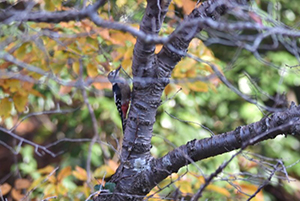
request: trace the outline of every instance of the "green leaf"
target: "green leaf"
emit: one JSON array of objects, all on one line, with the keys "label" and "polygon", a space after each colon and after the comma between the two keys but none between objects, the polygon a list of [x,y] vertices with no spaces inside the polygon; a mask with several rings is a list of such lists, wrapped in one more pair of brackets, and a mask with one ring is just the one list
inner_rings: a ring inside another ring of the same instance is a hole
[{"label": "green leaf", "polygon": [[107,182],[105,185],[104,189],[106,189],[110,191],[111,192],[113,192],[115,188],[116,184],[115,183]]},{"label": "green leaf", "polygon": [[94,186],[94,190],[97,191],[98,191],[104,187],[100,184],[98,184]]}]

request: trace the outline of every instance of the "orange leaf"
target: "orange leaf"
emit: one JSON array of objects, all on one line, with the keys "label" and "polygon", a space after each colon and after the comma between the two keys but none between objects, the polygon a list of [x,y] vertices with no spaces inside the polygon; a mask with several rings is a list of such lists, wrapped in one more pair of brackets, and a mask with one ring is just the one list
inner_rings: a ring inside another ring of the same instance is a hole
[{"label": "orange leaf", "polygon": [[183,4],[183,8],[184,12],[186,15],[190,14],[190,12],[194,9],[196,5],[194,1],[190,0],[185,0]]},{"label": "orange leaf", "polygon": [[195,81],[197,82],[189,83],[188,82],[188,86],[191,90],[199,92],[207,92],[208,90],[208,85],[206,83],[199,81]]},{"label": "orange leaf", "polygon": [[182,92],[187,95],[189,94],[191,90],[188,84],[190,83],[185,84],[184,82],[182,85],[181,83]]},{"label": "orange leaf", "polygon": [[173,91],[174,87],[172,84],[168,84],[165,88],[164,91],[166,96],[168,96],[170,93],[171,92]]},{"label": "orange leaf", "polygon": [[72,171],[73,176],[74,176],[78,179],[82,181],[86,181],[87,179],[87,174],[86,170],[78,166],[76,166],[75,171]]},{"label": "orange leaf", "polygon": [[6,117],[7,119],[10,115],[11,110],[12,108],[12,104],[10,100],[8,99],[10,98],[5,98],[1,100],[0,101],[0,116],[5,119]]},{"label": "orange leaf", "polygon": [[0,185],[0,189],[3,196],[7,194],[11,189],[11,186],[7,183],[3,183],[5,184]]},{"label": "orange leaf", "polygon": [[94,78],[95,77],[99,74],[98,71],[97,66],[94,64],[90,62],[87,66],[87,72],[89,76]]},{"label": "orange leaf", "polygon": [[156,46],[155,52],[156,54],[159,53],[163,46],[164,45],[159,44],[157,45]]},{"label": "orange leaf", "polygon": [[5,69],[9,67],[12,63],[10,62],[5,62],[1,64],[0,65],[0,69]]},{"label": "orange leaf", "polygon": [[[241,189],[241,192],[247,193],[248,194],[252,194],[257,190],[258,186],[252,184],[246,183],[248,184],[244,184],[240,185]],[[264,200],[263,199],[263,191],[261,191],[251,200],[256,201]],[[243,194],[239,192],[237,192],[240,195],[245,196],[247,196]]]},{"label": "orange leaf", "polygon": [[102,82],[96,82],[92,84],[95,88],[99,90],[106,89],[111,89],[112,87],[111,83],[108,81],[107,77],[99,75],[98,77],[97,75],[97,79],[98,79]]},{"label": "orange leaf", "polygon": [[38,168],[38,172],[42,174],[50,174],[54,169],[54,167],[50,165],[47,166],[43,168],[39,169]]},{"label": "orange leaf", "polygon": [[196,73],[197,75],[196,70],[195,68],[191,68],[193,69],[189,69],[186,73],[186,77],[192,78],[196,77]]},{"label": "orange leaf", "polygon": [[99,34],[102,38],[107,40],[110,39],[110,34],[108,29],[103,29],[98,32]]},{"label": "orange leaf", "polygon": [[13,199],[17,200],[21,200],[24,196],[25,195],[21,194],[21,190],[17,190],[13,188],[11,192],[11,194],[13,198]]},{"label": "orange leaf", "polygon": [[26,82],[22,82],[22,88],[25,90],[31,90],[33,88],[34,84],[35,83]]},{"label": "orange leaf", "polygon": [[59,173],[57,177],[58,182],[63,181],[61,180],[68,176],[71,175],[71,168],[72,167],[68,166],[64,168],[59,172]]},{"label": "orange leaf", "polygon": [[108,162],[109,167],[113,170],[116,171],[119,165],[117,164],[119,163],[114,162],[116,161],[110,160]]},{"label": "orange leaf", "polygon": [[19,190],[20,189],[27,189],[31,184],[31,182],[27,179],[17,179],[15,182],[14,187]]},{"label": "orange leaf", "polygon": [[62,95],[69,94],[67,93],[71,92],[72,88],[73,87],[67,86],[60,86],[59,94]]}]

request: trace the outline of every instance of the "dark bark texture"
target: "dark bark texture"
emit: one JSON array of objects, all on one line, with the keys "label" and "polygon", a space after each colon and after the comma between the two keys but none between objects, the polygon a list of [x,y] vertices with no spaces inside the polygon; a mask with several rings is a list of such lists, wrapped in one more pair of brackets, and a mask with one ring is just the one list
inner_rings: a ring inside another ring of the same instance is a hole
[{"label": "dark bark texture", "polygon": [[[15,7],[0,8],[0,22],[8,24],[15,21],[29,21],[55,23],[63,21],[78,20],[89,18],[98,26],[120,30],[129,32],[138,38],[135,45],[132,64],[133,84],[132,101],[125,130],[119,167],[109,182],[114,183],[116,187],[110,191],[102,191],[100,195],[93,199],[97,201],[106,200],[120,201],[125,200],[141,200],[160,182],[171,174],[178,171],[182,167],[196,161],[211,157],[237,149],[243,149],[247,146],[252,145],[263,140],[271,139],[281,134],[289,135],[300,135],[300,107],[293,104],[286,110],[273,113],[257,122],[249,125],[241,126],[232,131],[201,140],[193,140],[179,147],[160,158],[154,158],[150,152],[153,126],[156,120],[156,112],[161,103],[161,95],[168,84],[172,71],[176,65],[186,53],[190,42],[197,34],[207,27],[220,30],[233,30],[241,25],[237,23],[230,26],[214,23],[220,20],[221,16],[248,3],[248,0],[207,0],[197,7],[182,21],[174,32],[168,38],[157,37],[169,7],[171,0],[148,0],[144,16],[140,24],[140,31],[119,23],[107,21],[100,18],[96,11],[107,1],[99,0],[92,5],[76,10],[57,12],[30,12],[34,4],[28,3],[25,10],[20,10]],[[163,43],[163,49],[156,55],[155,48],[156,43]],[[261,25],[253,26],[245,23],[243,28],[256,29]],[[291,32],[285,31],[295,37],[297,33]],[[11,57],[7,56],[6,61],[12,61]],[[33,67],[22,64],[29,69]],[[34,72],[41,69],[30,69]],[[253,52],[253,48],[247,49]],[[220,79],[226,84],[225,80]]]},{"label": "dark bark texture", "polygon": [[[193,10],[171,35],[166,43],[164,43],[162,50],[156,55],[154,54],[155,44],[146,42],[138,37],[134,50],[134,55],[132,69],[134,82],[133,85],[133,97],[123,141],[121,160],[121,164],[110,181],[116,184],[114,191],[107,193],[103,192],[94,200],[142,200],[145,195],[160,182],[172,173],[177,171],[182,167],[196,161],[221,154],[236,149],[251,145],[263,140],[273,138],[280,134],[290,134],[299,135],[300,129],[299,121],[300,113],[300,107],[293,105],[287,111],[275,113],[268,117],[264,118],[260,121],[246,126],[239,127],[233,131],[218,135],[210,138],[199,140],[193,140],[169,153],[163,157],[156,159],[150,155],[152,131],[157,109],[160,105],[162,92],[169,82],[172,70],[185,54],[190,42],[205,26],[205,24],[197,23],[189,23],[198,19],[210,18],[217,21],[221,16],[237,6],[247,3],[247,1],[236,1],[232,0],[216,1],[205,1],[198,7]],[[151,35],[157,35],[160,29],[163,20],[167,11],[170,0],[148,0],[147,7],[142,21],[140,25],[140,30]]]},{"label": "dark bark texture", "polygon": [[[223,31],[233,31],[238,27],[242,29],[256,30],[260,28],[265,31],[271,31],[272,34],[277,33],[281,36],[289,34],[293,38],[299,37],[299,33],[292,30],[264,28],[260,24],[238,23],[228,26],[226,22],[216,23],[225,14],[248,4],[248,0],[209,0],[202,3],[189,14],[169,37],[157,37],[169,7],[171,0],[148,0],[144,16],[141,22],[139,31],[126,25],[101,19],[97,13],[99,8],[105,4],[106,0],[97,0],[94,4],[78,10],[56,12],[32,11],[36,3],[30,1],[12,6],[0,5],[0,22],[6,24],[17,21],[28,21],[55,23],[65,21],[89,19],[99,26],[128,32],[137,37],[133,55],[132,67],[133,77],[133,85],[132,100],[123,141],[120,165],[110,182],[115,184],[115,188],[110,191],[102,191],[100,195],[93,199],[97,201],[106,200],[120,201],[125,200],[141,200],[160,182],[171,174],[178,171],[182,167],[196,161],[211,157],[237,149],[243,149],[248,146],[264,140],[271,139],[281,134],[288,135],[300,135],[300,107],[292,103],[290,107],[283,111],[273,113],[257,122],[249,125],[241,126],[232,131],[201,140],[193,140],[179,147],[160,158],[155,158],[150,154],[153,125],[155,123],[157,109],[160,105],[163,91],[170,81],[172,71],[176,65],[186,53],[190,42],[203,29],[208,28]],[[47,73],[24,63],[16,62],[9,54],[1,53],[4,59],[20,66],[24,66],[31,71],[45,75]],[[249,47],[243,42],[243,48],[255,53],[259,42]],[[156,55],[155,48],[157,43],[163,43],[163,49]],[[226,79],[221,79],[226,86],[228,86]],[[223,75],[219,72],[215,72],[218,77]]]}]

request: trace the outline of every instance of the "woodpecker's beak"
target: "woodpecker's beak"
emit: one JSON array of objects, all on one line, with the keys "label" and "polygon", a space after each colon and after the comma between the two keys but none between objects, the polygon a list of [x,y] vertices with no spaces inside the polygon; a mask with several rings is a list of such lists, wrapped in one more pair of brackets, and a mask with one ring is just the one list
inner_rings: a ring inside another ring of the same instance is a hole
[{"label": "woodpecker's beak", "polygon": [[117,74],[118,73],[122,67],[120,64],[120,67],[116,69]]},{"label": "woodpecker's beak", "polygon": [[116,72],[114,78],[118,76],[119,74],[119,72],[122,67],[123,66],[119,65],[121,66],[114,71]]}]

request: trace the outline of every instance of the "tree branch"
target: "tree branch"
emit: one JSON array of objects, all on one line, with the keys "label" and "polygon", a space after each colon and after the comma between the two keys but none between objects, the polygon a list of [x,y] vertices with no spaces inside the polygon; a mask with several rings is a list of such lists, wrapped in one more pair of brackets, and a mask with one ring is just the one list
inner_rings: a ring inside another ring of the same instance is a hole
[{"label": "tree branch", "polygon": [[165,178],[170,174],[178,171],[182,167],[191,163],[191,161],[198,161],[210,157],[225,153],[240,148],[244,149],[247,145],[253,145],[258,142],[265,140],[274,138],[278,135],[283,134],[300,135],[300,106],[296,106],[293,102],[289,109],[283,112],[277,112],[268,117],[266,117],[259,121],[245,126],[241,126],[232,131],[217,135],[213,137],[200,140],[193,140],[169,153],[163,157],[152,162],[152,172],[149,176],[149,178],[156,178],[151,181],[154,186]]},{"label": "tree branch", "polygon": [[44,11],[28,12],[27,9],[21,11],[11,8],[4,10],[0,16],[0,22],[7,24],[12,23],[10,22],[29,21],[37,22],[58,23],[63,21],[67,22],[68,21],[72,21],[81,20],[87,17],[91,13],[96,13],[98,9],[106,3],[106,0],[99,0],[94,3],[94,4],[84,8],[78,11],[79,10],[73,10],[57,12],[48,12]]}]

